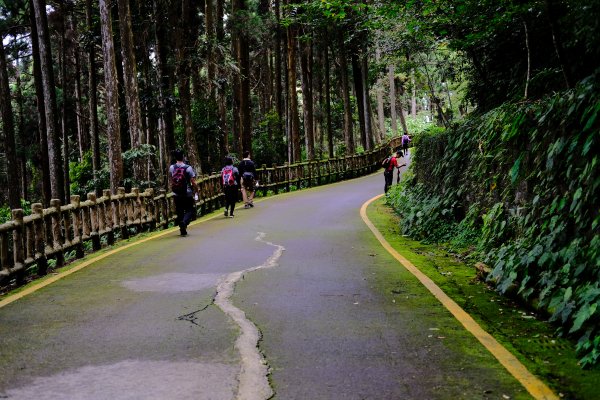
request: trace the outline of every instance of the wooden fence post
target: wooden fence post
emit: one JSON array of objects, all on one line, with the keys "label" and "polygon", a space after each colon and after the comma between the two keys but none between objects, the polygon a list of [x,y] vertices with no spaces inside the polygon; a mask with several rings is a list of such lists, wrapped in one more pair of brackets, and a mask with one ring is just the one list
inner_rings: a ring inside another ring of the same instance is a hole
[{"label": "wooden fence post", "polygon": [[96,193],[88,193],[87,196],[88,199],[91,203],[89,207],[90,223],[90,236],[92,243],[92,247],[94,251],[98,251],[101,247],[99,231],[98,214]]},{"label": "wooden fence post", "polygon": [[63,240],[62,228],[61,219],[62,218],[61,211],[61,201],[58,199],[51,199],[50,204],[50,208],[53,208],[51,221],[52,237],[52,241],[53,253],[55,254],[56,264],[57,267],[61,267],[64,266]]},{"label": "wooden fence post", "polygon": [[76,195],[72,195],[70,199],[71,200],[73,221],[73,244],[75,245],[77,258],[82,258],[84,255],[82,235],[82,214],[80,204],[80,196]]},{"label": "wooden fence post", "polygon": [[127,201],[124,187],[119,187],[117,190],[118,197],[119,211],[119,225],[122,239],[126,239],[129,238],[129,232],[127,224],[128,220],[127,213],[128,215],[127,208]]},{"label": "wooden fence post", "polygon": [[155,211],[154,192],[154,188],[148,188],[145,190],[146,208],[146,220],[148,225],[148,229],[152,231],[156,229],[156,215]]},{"label": "wooden fence post", "polygon": [[38,275],[47,275],[47,259],[45,250],[48,239],[46,233],[43,204],[39,203],[34,203],[32,206],[32,213],[39,217],[34,221],[35,231],[35,257],[38,268]]},{"label": "wooden fence post", "polygon": [[165,189],[160,189],[159,194],[160,192],[160,210],[162,217],[162,219],[161,224],[163,229],[167,229],[169,224],[169,220],[168,203],[167,194]]},{"label": "wooden fence post", "polygon": [[103,202],[105,222],[105,227],[107,242],[108,246],[114,244],[115,240],[114,236],[115,214],[115,208],[113,203],[112,194],[110,189],[104,189],[103,194],[104,202]]},{"label": "wooden fence post", "polygon": [[24,226],[23,219],[24,217],[22,209],[14,209],[12,212],[12,219],[16,226],[13,232],[13,249],[14,265],[13,270],[16,275],[16,280],[18,285],[22,284],[24,279],[25,266],[24,265],[24,257],[23,234]]}]

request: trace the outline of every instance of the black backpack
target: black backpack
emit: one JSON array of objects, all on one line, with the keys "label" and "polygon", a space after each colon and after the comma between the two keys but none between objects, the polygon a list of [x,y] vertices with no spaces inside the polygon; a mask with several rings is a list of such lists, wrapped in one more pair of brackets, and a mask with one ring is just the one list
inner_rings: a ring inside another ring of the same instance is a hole
[{"label": "black backpack", "polygon": [[187,195],[188,183],[187,172],[188,165],[184,165],[179,166],[174,164],[174,169],[171,178],[171,187],[173,192],[178,195]]},{"label": "black backpack", "polygon": [[381,164],[382,168],[386,170],[389,168],[391,161],[392,156],[389,156],[384,159]]}]

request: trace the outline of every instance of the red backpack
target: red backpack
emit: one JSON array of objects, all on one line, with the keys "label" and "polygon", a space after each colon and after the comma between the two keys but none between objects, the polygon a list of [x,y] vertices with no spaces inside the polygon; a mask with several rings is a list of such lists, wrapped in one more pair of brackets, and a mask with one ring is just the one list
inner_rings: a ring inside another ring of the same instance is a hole
[{"label": "red backpack", "polygon": [[236,185],[236,183],[234,173],[234,168],[231,166],[225,166],[222,170],[221,174],[223,187],[224,186],[232,186]]},{"label": "red backpack", "polygon": [[171,187],[173,192],[178,195],[187,195],[188,184],[187,173],[186,173],[188,166],[184,164],[180,166],[178,165],[174,165],[174,169],[171,178]]}]

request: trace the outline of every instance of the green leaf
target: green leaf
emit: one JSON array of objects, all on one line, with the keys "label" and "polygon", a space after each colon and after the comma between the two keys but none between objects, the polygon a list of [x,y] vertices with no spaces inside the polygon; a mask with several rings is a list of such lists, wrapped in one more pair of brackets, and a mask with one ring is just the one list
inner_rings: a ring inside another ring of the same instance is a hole
[{"label": "green leaf", "polygon": [[568,287],[565,292],[563,297],[563,301],[566,302],[567,302],[571,299],[572,293],[572,287]]},{"label": "green leaf", "polygon": [[568,333],[573,333],[579,330],[582,326],[595,312],[597,308],[597,303],[591,304],[593,305],[586,304],[581,308],[579,310],[576,314],[575,320],[572,326]]},{"label": "green leaf", "polygon": [[521,163],[524,155],[520,155],[513,165],[510,172],[511,180],[512,184],[515,184],[519,176]]}]

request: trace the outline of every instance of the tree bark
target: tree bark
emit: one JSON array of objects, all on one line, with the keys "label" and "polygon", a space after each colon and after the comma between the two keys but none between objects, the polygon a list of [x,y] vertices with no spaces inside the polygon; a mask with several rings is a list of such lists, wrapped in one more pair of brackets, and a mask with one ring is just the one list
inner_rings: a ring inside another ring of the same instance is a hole
[{"label": "tree bark", "polygon": [[395,69],[393,65],[388,66],[389,88],[390,102],[391,124],[391,131],[393,137],[397,136],[398,132],[397,121],[396,98],[395,73]]},{"label": "tree bark", "polygon": [[[123,64],[124,90],[130,137],[131,149],[136,149],[145,143],[142,127],[137,74],[137,68],[131,24],[131,13],[129,4],[129,0],[118,0],[119,23],[119,27],[121,43],[121,55]],[[144,179],[145,165],[144,159],[140,158],[136,158],[133,162],[133,172],[134,178],[138,183]]]},{"label": "tree bark", "polygon": [[416,87],[415,72],[414,68],[413,68],[410,75],[411,79],[411,115],[413,119],[416,119],[417,113],[416,91]]},{"label": "tree bark", "polygon": [[40,147],[39,156],[42,172],[42,182],[43,202],[45,206],[49,206],[52,195],[51,191],[50,172],[48,153],[48,143],[46,126],[44,94],[42,80],[41,64],[39,46],[39,36],[37,30],[33,0],[29,0],[30,10],[31,38],[32,45],[33,65],[34,80],[36,96],[36,104],[38,120],[38,132],[39,138],[38,142]]},{"label": "tree bark", "polygon": [[72,121],[76,120],[73,116],[72,85],[70,78],[71,74],[68,70],[68,60],[72,49],[69,41],[67,37],[67,28],[69,24],[69,11],[64,5],[60,5],[60,10],[62,15],[60,47],[59,51],[60,59],[60,82],[63,94],[62,108],[61,113],[62,148],[63,174],[65,199],[70,199],[69,153],[69,143],[73,130]]},{"label": "tree bark", "polygon": [[[98,186],[99,172],[101,168],[100,143],[99,132],[98,109],[98,99],[97,94],[98,88],[96,70],[96,55],[95,42],[89,44],[87,56],[88,56],[88,97],[89,129],[89,133],[91,141],[92,153],[92,166],[96,193],[99,194],[100,188]],[[93,13],[92,4],[92,0],[86,0],[86,20],[87,28],[91,34],[95,29],[92,17]]]},{"label": "tree bark", "polygon": [[366,47],[363,51],[361,62],[362,66],[361,70],[362,72],[362,81],[364,109],[365,126],[366,140],[366,145],[365,150],[368,151],[372,150],[374,140],[373,129],[373,123],[371,102],[369,90],[369,82],[368,78],[369,72],[369,65],[367,55],[367,50]]},{"label": "tree bark", "polygon": [[250,91],[250,70],[249,43],[246,31],[241,27],[245,25],[246,13],[248,9],[246,5],[246,0],[232,0],[232,17],[234,20],[235,40],[233,44],[234,48],[234,54],[239,68],[238,87],[235,88],[238,100],[239,125],[238,125],[240,141],[238,150],[241,154],[244,150],[251,151],[251,114]]},{"label": "tree bark", "polygon": [[121,132],[119,112],[118,80],[116,68],[116,61],[113,38],[111,9],[109,7],[108,0],[99,0],[100,13],[104,62],[105,88],[105,105],[107,117],[107,126],[108,158],[110,166],[110,186],[113,193],[122,185],[123,175],[123,164],[121,148]]},{"label": "tree bark", "polygon": [[198,174],[201,174],[200,162],[197,144],[193,129],[191,114],[191,99],[190,86],[191,68],[189,54],[189,50],[191,46],[190,39],[190,19],[191,7],[190,0],[181,0],[181,19],[178,25],[176,42],[177,52],[177,69],[180,109],[184,131],[186,147],[185,152],[188,157],[189,164],[195,169]]},{"label": "tree bark", "polygon": [[19,179],[21,184],[20,188],[21,198],[26,201],[29,201],[28,187],[29,181],[28,179],[29,175],[27,172],[27,164],[28,158],[26,152],[24,151],[24,147],[29,146],[35,143],[35,138],[32,142],[31,138],[26,139],[27,135],[25,131],[24,99],[22,89],[22,82],[20,78],[20,73],[18,73],[16,79],[16,92],[19,118],[17,134],[15,138],[16,148],[22,150],[17,152],[17,156],[20,167]]},{"label": "tree bark", "polygon": [[339,28],[337,34],[338,52],[338,56],[340,68],[341,88],[341,96],[343,100],[344,108],[344,137],[347,155],[355,153],[355,145],[353,129],[353,118],[350,97],[350,93],[348,73],[347,56],[346,47],[344,43],[344,32]]},{"label": "tree bark", "polygon": [[288,105],[290,129],[290,144],[291,148],[290,155],[290,159],[292,163],[301,161],[300,137],[298,107],[298,100],[296,86],[297,82],[296,61],[296,27],[291,25],[287,29],[287,69],[288,91]]},{"label": "tree bark", "polygon": [[359,56],[354,50],[351,58],[352,70],[353,74],[354,88],[358,112],[359,126],[361,145],[364,151],[367,149],[367,135],[366,130],[364,90],[363,89],[363,75],[359,58]]},{"label": "tree bark", "polygon": [[8,200],[9,208],[14,209],[21,208],[20,203],[20,195],[19,172],[17,160],[15,140],[14,121],[14,117],[11,102],[11,96],[9,84],[7,62],[3,42],[4,37],[0,36],[0,110],[2,117],[2,130],[4,134],[4,145],[6,160]]},{"label": "tree bark", "polygon": [[[406,122],[404,108],[401,106],[400,108],[399,117],[402,129],[404,134],[408,135],[409,134]],[[404,97],[404,89],[402,85],[401,84],[399,88],[401,99],[403,95]]]},{"label": "tree bark", "polygon": [[[380,76],[377,81],[377,107],[378,121],[380,132],[380,140],[384,140],[386,131],[385,126],[384,98],[383,89],[383,81]],[[381,60],[381,50],[377,46],[376,53],[376,62],[379,64]]]},{"label": "tree bark", "polygon": [[309,40],[300,44],[301,78],[303,101],[304,126],[306,153],[308,160],[312,160],[315,158],[314,145],[314,112],[313,89],[313,76],[312,71],[313,67],[312,46],[312,41]]},{"label": "tree bark", "polygon": [[172,102],[173,92],[173,71],[170,65],[169,60],[170,49],[169,44],[172,40],[168,27],[175,22],[170,17],[171,13],[165,4],[165,0],[154,0],[153,5],[154,22],[156,27],[155,32],[155,40],[156,66],[158,86],[158,126],[160,169],[163,180],[163,186],[167,188],[168,180],[166,175],[167,168],[171,161],[170,151],[175,150],[174,119]]},{"label": "tree bark", "polygon": [[87,126],[84,116],[84,112],[82,92],[81,71],[81,62],[79,48],[74,48],[75,74],[75,95],[77,130],[79,156],[79,160],[83,162],[84,155],[90,150],[90,143]]},{"label": "tree bark", "polygon": [[48,153],[51,193],[52,197],[65,202],[64,181],[62,166],[61,148],[57,123],[57,106],[55,90],[50,41],[47,22],[46,5],[44,0],[32,0],[34,7],[40,57],[40,61],[42,84],[44,97],[46,129],[48,141]]},{"label": "tree bark", "polygon": [[280,24],[280,0],[274,0],[274,10],[276,22],[275,42],[274,61],[274,78],[275,82],[274,87],[274,97],[275,107],[279,120],[279,134],[283,135],[284,130],[283,125],[284,118],[283,105],[283,100],[282,69],[282,32]]},{"label": "tree bark", "polygon": [[[330,71],[329,50],[328,41],[325,45],[324,53],[325,75],[325,105],[326,121],[328,144],[328,152],[329,158],[334,158],[334,143],[332,123],[331,112],[331,98]],[[327,29],[328,37],[330,31]]]}]

